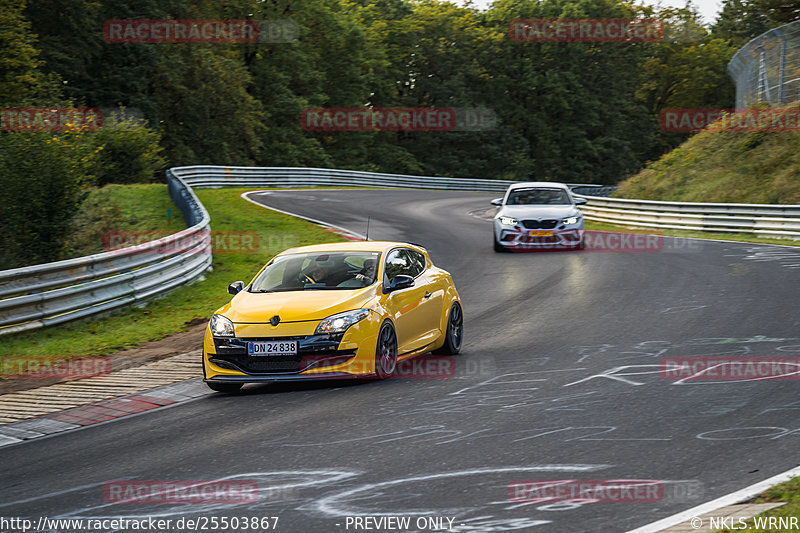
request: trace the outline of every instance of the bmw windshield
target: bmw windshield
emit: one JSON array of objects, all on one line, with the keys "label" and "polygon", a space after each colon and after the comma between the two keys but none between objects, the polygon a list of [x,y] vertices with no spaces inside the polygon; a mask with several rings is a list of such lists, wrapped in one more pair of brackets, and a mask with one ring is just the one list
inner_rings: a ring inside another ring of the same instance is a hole
[{"label": "bmw windshield", "polygon": [[510,192],[505,205],[571,205],[572,203],[566,191],[562,189],[550,188],[530,188],[526,189],[515,189]]}]

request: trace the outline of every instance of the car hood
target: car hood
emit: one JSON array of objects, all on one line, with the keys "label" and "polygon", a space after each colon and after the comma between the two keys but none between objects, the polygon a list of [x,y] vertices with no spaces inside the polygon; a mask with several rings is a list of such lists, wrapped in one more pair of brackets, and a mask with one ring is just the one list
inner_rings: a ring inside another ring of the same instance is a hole
[{"label": "car hood", "polygon": [[229,304],[218,311],[235,323],[264,323],[277,314],[283,322],[293,322],[319,320],[336,313],[362,308],[375,294],[377,286],[354,290],[314,290],[266,293],[251,293],[245,290],[236,295]]},{"label": "car hood", "polygon": [[519,219],[552,219],[563,218],[576,215],[580,213],[579,209],[575,206],[571,205],[507,205],[498,210],[497,216],[507,216]]}]

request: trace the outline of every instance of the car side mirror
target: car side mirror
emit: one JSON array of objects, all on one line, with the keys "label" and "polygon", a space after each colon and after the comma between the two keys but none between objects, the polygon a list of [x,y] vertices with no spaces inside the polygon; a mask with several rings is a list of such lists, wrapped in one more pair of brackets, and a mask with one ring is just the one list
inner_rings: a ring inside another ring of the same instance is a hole
[{"label": "car side mirror", "polygon": [[503,202],[503,199],[501,198],[496,198],[491,201],[491,205],[496,206],[502,206]]},{"label": "car side mirror", "polygon": [[575,204],[578,205],[583,205],[587,204],[587,200],[583,198],[575,198]]},{"label": "car side mirror", "polygon": [[413,277],[406,275],[397,275],[390,281],[387,293],[390,292],[407,288],[414,286],[415,281]]},{"label": "car side mirror", "polygon": [[244,285],[243,281],[235,281],[228,286],[228,293],[232,295],[236,295],[244,289]]}]

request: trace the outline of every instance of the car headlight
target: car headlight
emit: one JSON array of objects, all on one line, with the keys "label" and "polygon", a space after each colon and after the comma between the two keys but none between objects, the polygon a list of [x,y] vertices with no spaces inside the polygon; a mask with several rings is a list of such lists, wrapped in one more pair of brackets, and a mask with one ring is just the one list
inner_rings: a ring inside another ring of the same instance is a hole
[{"label": "car headlight", "polygon": [[345,331],[351,326],[364,319],[369,315],[369,310],[365,309],[360,309],[349,311],[332,315],[322,320],[316,329],[315,334],[330,334],[341,333]]},{"label": "car headlight", "polygon": [[215,313],[211,318],[210,323],[210,328],[213,336],[222,337],[234,337],[234,327],[232,322],[228,319]]},{"label": "car headlight", "polygon": [[500,223],[503,225],[513,226],[518,224],[518,222],[515,218],[503,216],[500,216],[499,219]]},{"label": "car headlight", "polygon": [[576,216],[571,216],[573,217],[564,218],[562,222],[567,225],[570,225],[578,223],[580,217]]}]

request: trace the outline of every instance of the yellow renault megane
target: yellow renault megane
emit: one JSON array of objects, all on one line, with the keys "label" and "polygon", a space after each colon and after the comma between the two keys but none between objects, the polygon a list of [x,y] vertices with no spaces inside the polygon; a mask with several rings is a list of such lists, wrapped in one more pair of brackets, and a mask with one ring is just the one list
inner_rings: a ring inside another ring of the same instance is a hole
[{"label": "yellow renault megane", "polygon": [[269,261],[246,287],[240,280],[231,284],[227,290],[236,296],[211,317],[204,337],[204,379],[214,391],[235,392],[245,383],[287,380],[368,377],[386,378],[392,376],[398,362],[431,351],[456,355],[461,347],[463,335],[463,313],[459,296],[449,273],[433,265],[426,250],[419,246],[397,242],[365,241],[306,246],[286,250]]}]

